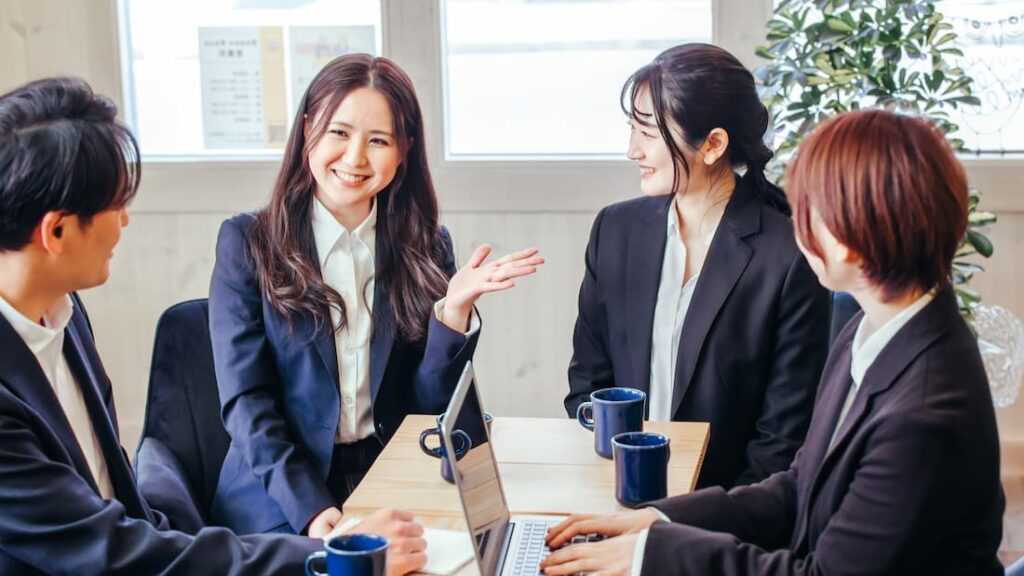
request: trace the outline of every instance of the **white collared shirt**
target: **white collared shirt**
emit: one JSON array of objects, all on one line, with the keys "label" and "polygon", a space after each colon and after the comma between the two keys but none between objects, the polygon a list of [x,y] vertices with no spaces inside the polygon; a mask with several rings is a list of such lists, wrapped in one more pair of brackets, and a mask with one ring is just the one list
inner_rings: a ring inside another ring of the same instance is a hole
[{"label": "white collared shirt", "polygon": [[[669,210],[666,229],[667,237],[652,329],[650,382],[649,389],[649,421],[670,421],[672,417],[672,407],[677,359],[682,329],[701,270],[696,270],[689,280],[683,285],[688,250],[679,235],[679,223],[673,200]],[[705,243],[710,245],[717,228],[710,233]]]},{"label": "white collared shirt", "polygon": [[[312,220],[314,239],[324,282],[340,294],[345,304],[347,324],[344,329],[335,332],[335,345],[338,365],[340,402],[339,423],[335,437],[335,443],[352,443],[374,434],[370,380],[370,343],[372,328],[372,309],[375,285],[375,250],[377,209],[375,201],[367,218],[351,232],[338,222],[319,200],[314,199]],[[331,314],[333,326],[339,326],[341,319],[340,311],[332,307]]]},{"label": "white collared shirt", "polygon": [[[315,244],[324,281],[341,295],[346,305],[347,324],[344,329],[335,333],[335,346],[338,365],[340,401],[339,423],[335,437],[335,443],[352,443],[368,437],[374,433],[370,376],[369,372],[372,328],[372,310],[375,286],[375,262],[377,207],[375,201],[368,217],[351,232],[338,222],[319,200],[313,202],[312,224]],[[478,331],[481,324],[475,309],[471,314],[468,336]],[[435,314],[440,320],[445,302],[443,298],[434,305]],[[331,312],[332,323],[336,326],[340,323],[340,312],[332,307]]]},{"label": "white collared shirt", "polygon": [[868,318],[864,316],[858,325],[851,347],[851,364],[850,371],[852,382],[838,419],[829,444],[830,448],[835,441],[838,432],[850,409],[865,375],[868,370],[886,346],[905,324],[909,322],[915,315],[932,301],[935,295],[935,290],[930,290],[924,294],[903,310],[889,320],[872,334],[865,338],[865,324]]},{"label": "white collared shirt", "polygon": [[102,498],[109,501],[115,494],[109,476],[107,466],[86,407],[82,392],[72,375],[63,353],[65,330],[73,314],[73,303],[70,296],[66,296],[44,315],[42,325],[27,318],[7,302],[4,298],[0,297],[0,312],[35,356],[46,378],[50,384],[78,442]]}]

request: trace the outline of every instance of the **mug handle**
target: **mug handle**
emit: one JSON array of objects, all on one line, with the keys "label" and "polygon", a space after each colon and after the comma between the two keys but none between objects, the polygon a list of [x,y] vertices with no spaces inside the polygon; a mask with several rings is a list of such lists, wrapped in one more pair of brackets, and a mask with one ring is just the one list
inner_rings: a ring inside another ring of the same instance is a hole
[{"label": "mug handle", "polygon": [[452,436],[453,444],[456,444],[455,439],[459,440],[458,444],[454,446],[456,454],[456,460],[460,460],[472,447],[472,441],[469,435],[461,429],[458,429],[454,431]]},{"label": "mug handle", "polygon": [[308,556],[305,562],[305,572],[307,576],[328,576],[327,573],[319,572],[312,568],[312,563],[317,560],[326,559],[326,551],[317,551]]},{"label": "mug handle", "polygon": [[440,430],[436,428],[431,428],[422,431],[419,438],[419,444],[422,451],[428,455],[436,458],[440,458],[443,452],[443,444],[435,448],[428,448],[426,445],[426,439],[433,435],[438,435],[440,442]]},{"label": "mug handle", "polygon": [[[578,406],[577,413],[577,419],[581,426],[592,431],[594,430],[593,409],[593,402],[583,402]],[[588,416],[584,414],[589,410],[591,414]]]}]

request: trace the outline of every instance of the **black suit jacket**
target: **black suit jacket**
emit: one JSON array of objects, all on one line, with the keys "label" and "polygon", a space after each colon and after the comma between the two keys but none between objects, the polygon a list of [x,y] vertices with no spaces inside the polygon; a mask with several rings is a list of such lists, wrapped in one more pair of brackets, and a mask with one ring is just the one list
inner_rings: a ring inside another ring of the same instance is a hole
[{"label": "black suit jacket", "polygon": [[[223,417],[231,442],[222,467],[211,513],[214,522],[244,534],[276,530],[286,522],[299,533],[316,513],[337,503],[326,486],[340,414],[339,377],[334,332],[308,315],[299,318],[292,332],[285,318],[274,310],[260,288],[246,242],[254,216],[245,214],[223,222],[217,244],[217,258],[211,282],[209,308],[211,342]],[[480,333],[468,337],[447,327],[431,312],[426,342],[416,344],[400,338],[387,300],[387,284],[379,280],[375,284],[369,374],[374,422],[377,436],[386,443],[407,413],[443,413],[462,371],[475,349]],[[442,226],[437,241],[445,255],[442,269],[450,278],[456,270],[450,235]],[[319,270],[315,245],[311,245],[308,259]],[[381,232],[377,234],[378,268],[383,252]]]},{"label": "black suit jacket", "polygon": [[[710,421],[711,435],[697,487],[753,483],[789,466],[804,437],[828,346],[829,298],[796,246],[790,219],[758,199],[746,183],[739,180],[710,247],[683,324],[677,359],[673,399],[673,420]],[[568,371],[570,391],[564,402],[570,417],[595,389],[613,386],[629,386],[649,391],[652,331],[667,235],[666,226],[672,196],[638,198],[604,208],[596,217],[586,254],[586,270],[580,291],[573,357]]]},{"label": "black suit jacket", "polygon": [[82,394],[109,472],[115,498],[103,501],[66,416],[50,384],[32,352],[4,317],[0,316],[0,526],[0,575],[70,574],[83,575],[116,574],[302,574],[304,557],[323,546],[319,541],[295,536],[237,537],[225,528],[205,528],[194,536],[165,529],[166,521],[148,507],[137,487],[127,457],[119,443],[110,382],[97,355],[83,306],[75,297],[75,312],[65,334],[63,353]]},{"label": "black suit jacket", "polygon": [[987,379],[974,336],[959,315],[953,291],[946,288],[898,332],[869,367],[832,447],[828,446],[850,385],[851,342],[863,313],[854,317],[839,337],[827,364],[807,440],[791,467],[756,485],[736,488],[727,493],[718,487],[653,503],[678,524],[661,523],[651,526],[642,570],[646,574],[802,575],[807,574],[932,574],[1001,575],[1003,571],[995,555],[1000,542],[1004,500],[1000,482],[998,434]]}]

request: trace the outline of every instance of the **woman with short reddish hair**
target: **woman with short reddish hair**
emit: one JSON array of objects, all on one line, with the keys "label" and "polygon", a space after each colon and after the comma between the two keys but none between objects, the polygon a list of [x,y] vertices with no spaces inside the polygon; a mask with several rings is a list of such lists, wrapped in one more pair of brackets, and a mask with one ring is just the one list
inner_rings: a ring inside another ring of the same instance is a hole
[{"label": "woman with short reddish hair", "polygon": [[1003,574],[996,553],[1000,540],[1004,499],[1000,484],[998,435],[988,384],[974,335],[960,316],[950,280],[951,263],[967,225],[967,181],[963,170],[939,130],[922,118],[881,111],[848,112],[824,123],[801,145],[786,182],[800,247],[824,287],[850,292],[862,308],[839,335],[826,364],[806,441],[789,469],[754,485],[732,489],[712,488],[652,503],[651,507],[608,517],[572,517],[552,530],[549,543],[555,547],[579,532],[596,532],[620,536],[599,543],[575,545],[554,553],[545,564],[547,575],[601,569],[601,574]]}]

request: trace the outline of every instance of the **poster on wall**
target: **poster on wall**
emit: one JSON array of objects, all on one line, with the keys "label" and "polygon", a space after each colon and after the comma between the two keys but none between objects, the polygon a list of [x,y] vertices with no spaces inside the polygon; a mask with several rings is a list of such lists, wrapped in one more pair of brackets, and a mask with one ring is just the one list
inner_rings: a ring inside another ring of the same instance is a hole
[{"label": "poster on wall", "polygon": [[279,27],[199,27],[198,32],[202,98],[204,147],[208,149],[264,149],[283,148],[287,137],[287,113],[286,102],[283,28]]},{"label": "poster on wall", "polygon": [[375,26],[369,25],[359,26],[295,26],[289,27],[292,107],[297,108],[307,88],[317,73],[329,62],[336,57],[348,53],[366,53],[376,55],[376,33]]}]

